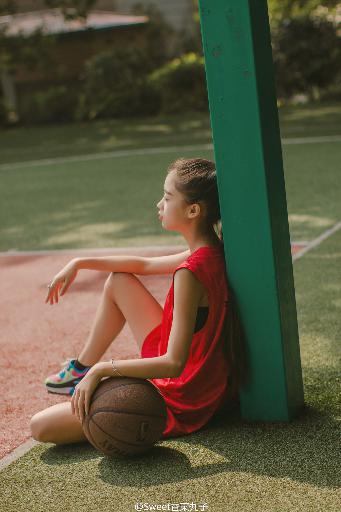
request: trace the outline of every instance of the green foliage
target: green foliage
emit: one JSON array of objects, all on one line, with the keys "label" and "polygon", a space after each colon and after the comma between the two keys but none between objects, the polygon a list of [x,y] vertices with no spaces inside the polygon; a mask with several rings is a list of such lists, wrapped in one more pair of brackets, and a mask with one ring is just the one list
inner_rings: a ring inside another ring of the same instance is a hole
[{"label": "green foliage", "polygon": [[[66,20],[67,19],[72,19],[78,17],[86,18],[87,15],[90,9],[95,6],[97,0],[44,0],[45,6],[51,8],[59,8],[62,12]],[[0,0],[0,14],[12,14],[18,11],[18,2],[15,0]]]},{"label": "green foliage", "polygon": [[143,29],[144,37],[144,49],[148,54],[147,66],[149,71],[155,69],[165,63],[168,59],[173,57],[172,50],[172,45],[169,44],[169,41],[176,37],[175,30],[166,21],[162,13],[159,8],[152,4],[147,5],[142,3],[135,3],[130,13],[139,16],[146,16],[150,19]]},{"label": "green foliage", "polygon": [[[297,92],[303,92],[315,97],[316,91],[321,98],[323,92],[319,89],[325,87],[336,92],[330,96],[340,97],[333,84],[337,83],[340,72],[340,44],[336,34],[336,22],[326,21],[326,17],[332,19],[336,12],[336,6],[341,4],[339,0],[268,0],[268,8],[273,46],[273,54],[276,71],[276,78],[278,95],[282,98],[287,97]],[[194,19],[197,23],[197,31],[192,38],[184,37],[182,45],[185,52],[192,51],[198,54],[202,54],[200,31],[200,22],[198,0],[193,0]]]},{"label": "green foliage", "polygon": [[[43,33],[42,29],[37,29],[31,36],[20,35],[13,37],[6,37],[6,24],[0,30],[0,68],[13,71],[19,67],[23,67],[27,70],[33,70],[50,74],[52,70],[56,71],[56,64],[54,60],[56,37],[52,35],[47,35]],[[89,11],[95,4],[97,0],[44,0],[45,7],[59,8],[65,19],[86,18]],[[0,14],[16,14],[19,10],[17,0],[0,0]]]},{"label": "green foliage", "polygon": [[334,25],[326,19],[304,16],[291,19],[283,19],[273,35],[273,56],[278,97],[287,97],[300,92],[309,92],[314,88],[321,88],[330,85],[340,71],[341,53],[340,43]]},{"label": "green foliage", "polygon": [[77,100],[77,93],[76,88],[65,85],[61,85],[57,86],[53,86],[43,91],[39,91],[32,94],[25,95],[20,109],[21,115],[21,120],[26,124],[54,123],[63,122],[68,122],[73,120],[75,115],[75,108]]},{"label": "green foliage", "polygon": [[203,57],[192,52],[174,59],[158,70],[154,71],[148,79],[158,93],[161,99],[161,112],[168,113],[180,112],[184,110],[193,110],[204,111],[208,109],[208,102],[206,86],[205,70]]},{"label": "green foliage", "polygon": [[126,47],[124,48],[116,48],[96,55],[87,61],[83,79],[83,83],[77,115],[77,119],[87,119],[131,116],[152,114],[159,108],[158,99],[155,94],[147,79],[148,73],[148,55],[143,51],[134,47]]},{"label": "green foliage", "polygon": [[6,126],[7,124],[8,111],[2,97],[0,97],[0,126]]},{"label": "green foliage", "polygon": [[[0,69],[15,75],[17,69],[32,72],[44,82],[48,76],[49,88],[41,92],[42,84],[36,83],[29,93],[19,94],[20,119],[28,123],[31,115],[33,123],[149,115],[190,111],[208,111],[208,104],[197,0],[193,0],[193,16],[197,22],[197,28],[193,33],[188,31],[175,35],[174,29],[166,22],[159,8],[139,2],[135,4],[131,12],[137,15],[147,15],[150,21],[143,28],[143,36],[137,49],[134,43],[124,48],[116,47],[109,51],[99,53],[87,61],[77,87],[70,89],[67,83],[63,84],[63,70],[58,68],[55,36],[46,36],[39,30],[29,38],[23,36],[6,38],[4,30],[0,30]],[[313,91],[331,88],[336,84],[340,75],[340,45],[335,26],[317,13],[316,8],[321,6],[331,8],[338,4],[337,0],[268,0],[278,98],[283,99],[301,91],[313,97]],[[84,17],[95,4],[95,0],[43,0],[46,6],[60,8],[65,18]],[[9,14],[17,11],[17,2],[13,0],[0,0],[0,12]],[[0,107],[0,119],[6,119],[6,104]]]},{"label": "green foliage", "polygon": [[19,68],[28,71],[35,71],[42,74],[47,73],[51,74],[51,70],[56,70],[56,64],[54,56],[54,52],[56,41],[55,35],[45,35],[41,29],[37,29],[33,34],[28,37],[22,36],[8,37],[4,34],[0,32],[0,71],[5,70],[14,72]]},{"label": "green foliage", "polygon": [[268,8],[270,21],[273,26],[284,19],[305,16],[310,16],[317,8],[322,7],[333,9],[339,4],[339,0],[268,0]]},{"label": "green foliage", "polygon": [[119,117],[131,117],[143,115],[152,115],[158,113],[160,109],[160,95],[152,82],[148,79],[148,75],[156,69],[164,65],[171,55],[172,49],[168,42],[174,35],[174,31],[166,21],[158,8],[152,5],[147,6],[142,3],[136,3],[131,10],[131,14],[148,16],[149,21],[144,27],[143,38],[139,47],[134,44],[123,47],[118,46],[110,50],[99,53],[87,61],[85,65],[85,70],[81,78],[81,90],[76,117],[78,119],[89,119]]},{"label": "green foliage", "polygon": [[97,0],[44,0],[45,5],[48,7],[57,8],[61,10],[65,19],[69,19],[80,18],[86,19],[89,11],[95,6]]},{"label": "green foliage", "polygon": [[0,15],[4,15],[13,14],[17,12],[17,4],[15,0],[0,0]]}]

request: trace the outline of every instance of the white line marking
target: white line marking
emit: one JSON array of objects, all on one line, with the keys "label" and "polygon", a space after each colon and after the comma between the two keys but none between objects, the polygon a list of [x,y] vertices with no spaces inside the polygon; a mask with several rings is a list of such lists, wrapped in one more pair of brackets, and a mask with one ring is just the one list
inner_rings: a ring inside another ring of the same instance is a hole
[{"label": "white line marking", "polygon": [[40,443],[32,438],[30,438],[30,439],[21,445],[16,448],[11,452],[0,460],[0,471],[2,470],[16,460],[21,457],[29,451],[35,446],[42,443]]},{"label": "white line marking", "polygon": [[[122,248],[118,247],[99,248],[69,249],[61,249],[29,251],[21,251],[14,249],[6,251],[0,252],[0,258],[4,257],[27,256],[58,254],[80,254],[101,253],[105,254],[114,253],[125,254],[130,250],[134,253],[138,253],[145,250],[153,250],[162,252],[164,249],[178,251],[180,252],[186,250],[188,247],[184,245],[153,245],[155,246],[150,245],[146,246],[131,246]],[[306,246],[310,241],[291,241],[291,245]]]},{"label": "white line marking", "polygon": [[[118,150],[114,151],[64,157],[59,157],[10,163],[0,165],[0,170],[9,170],[29,167],[44,166],[65,163],[87,161],[105,159],[134,156],[140,156],[176,152],[196,150],[204,149],[211,150],[213,149],[213,144],[205,144],[181,146],[158,147],[124,150]],[[298,138],[283,138],[281,141],[283,145],[300,144],[309,144],[331,142],[341,142],[341,135],[336,135],[334,136],[329,136]]]},{"label": "white line marking", "polygon": [[[60,254],[80,254],[101,253],[105,254],[110,253],[126,254],[129,251],[138,253],[145,250],[154,250],[162,252],[164,249],[181,252],[187,249],[187,247],[183,245],[164,245],[166,246],[158,245],[149,246],[135,246],[120,248],[121,247],[107,248],[96,248],[74,249],[47,250],[29,251],[18,251],[13,249],[8,251],[0,252],[0,258],[12,257],[16,256],[20,257],[22,256]],[[321,242],[340,228],[341,222],[339,222],[333,227],[323,233],[317,238],[311,241],[290,241],[291,246],[296,245],[306,246],[304,248],[293,256],[293,262]]]},{"label": "white line marking", "polygon": [[288,145],[297,144],[309,144],[316,143],[335,142],[339,142],[341,141],[341,137],[340,135],[337,135],[333,136],[325,136],[307,137],[282,138],[282,144]]},{"label": "white line marking", "polygon": [[26,256],[33,255],[65,254],[69,253],[76,254],[88,254],[93,252],[97,253],[118,253],[125,254],[130,251],[138,253],[139,252],[151,249],[152,250],[161,251],[167,249],[181,252],[187,249],[187,247],[183,245],[172,245],[174,246],[167,245],[163,246],[161,245],[153,246],[149,245],[147,246],[136,246],[120,248],[116,247],[112,248],[96,248],[74,249],[47,250],[35,251],[21,251],[13,250],[2,252],[0,252],[0,257]]},{"label": "white line marking", "polygon": [[310,242],[309,242],[307,246],[293,256],[293,261],[295,261],[301,257],[309,251],[319,245],[327,238],[333,234],[341,228],[341,221],[340,221],[331,228],[327,230]]},{"label": "white line marking", "polygon": [[51,165],[61,163],[88,161],[102,159],[106,159],[122,157],[137,156],[141,156],[155,154],[159,154],[171,152],[187,151],[201,149],[213,149],[213,144],[203,144],[201,145],[177,146],[148,148],[125,150],[120,150],[108,152],[95,153],[83,155],[79,155],[67,157],[59,157],[47,159],[43,159],[32,161],[10,163],[0,165],[0,170],[8,170],[16,168],[38,166]]}]

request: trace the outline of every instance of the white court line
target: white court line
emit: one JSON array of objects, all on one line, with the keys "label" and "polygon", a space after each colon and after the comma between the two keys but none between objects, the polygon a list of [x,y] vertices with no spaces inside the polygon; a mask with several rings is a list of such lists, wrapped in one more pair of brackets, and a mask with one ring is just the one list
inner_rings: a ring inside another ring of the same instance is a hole
[{"label": "white court line", "polygon": [[286,144],[290,145],[295,144],[310,144],[315,143],[336,142],[340,142],[341,140],[341,135],[336,135],[332,136],[327,136],[305,137],[301,137],[285,138],[281,139],[282,144]]},{"label": "white court line", "polygon": [[[0,460],[0,471],[6,467],[10,464],[18,459],[29,451],[30,449],[39,444],[43,444],[36,441],[32,438],[30,439],[15,449],[10,453]],[[310,242],[309,242],[307,246],[298,253],[292,257],[293,262],[320,244],[327,238],[341,228],[341,221],[340,221],[330,229],[327,230],[318,237]],[[50,253],[54,251],[39,251],[33,252],[28,253],[15,253],[19,255],[25,254]],[[291,242],[291,244],[302,244],[305,242]],[[154,249],[162,248],[162,246],[153,246]],[[10,253],[3,253],[0,255],[8,256]],[[63,250],[58,252],[65,252]],[[104,249],[105,252],[108,249]]]},{"label": "white court line", "polygon": [[40,443],[32,438],[30,438],[30,439],[21,445],[16,448],[11,452],[5,456],[0,460],[0,471],[2,470],[10,464],[15,461],[21,457],[29,451],[35,446],[42,443]]},{"label": "white court line", "polygon": [[[8,170],[22,168],[51,165],[65,163],[87,161],[105,159],[134,156],[140,156],[176,152],[207,149],[212,150],[213,148],[213,144],[197,144],[199,145],[176,146],[171,146],[124,150],[118,150],[114,151],[64,157],[59,157],[4,164],[0,164],[0,170]],[[306,137],[307,138],[285,138],[281,139],[282,145],[301,144],[310,144],[330,142],[341,142],[341,135],[336,135],[334,136]]]},{"label": "white court line", "polygon": [[168,245],[163,246],[161,245],[153,246],[149,245],[147,246],[135,246],[120,248],[122,247],[104,248],[96,248],[74,249],[47,250],[27,251],[18,251],[14,249],[8,250],[10,251],[0,252],[0,257],[17,256],[43,255],[56,254],[66,254],[70,253],[79,254],[88,254],[93,252],[104,253],[104,254],[111,253],[126,254],[130,251],[138,253],[142,251],[151,249],[152,250],[161,251],[165,249],[170,249],[175,251],[179,250],[179,252],[186,250],[187,246],[175,245],[174,246]]},{"label": "white court line", "polygon": [[201,149],[213,149],[213,144],[203,144],[201,145],[179,146],[160,147],[124,150],[119,150],[108,152],[95,153],[65,157],[60,157],[30,161],[5,164],[0,164],[0,170],[9,170],[15,168],[50,165],[62,163],[86,161],[123,157],[136,156],[141,156],[153,154],[159,154],[171,152],[187,151]]},{"label": "white court line", "polygon": [[331,228],[327,230],[320,235],[316,238],[308,243],[307,246],[293,256],[293,261],[295,261],[301,257],[309,251],[314,248],[321,244],[324,240],[336,232],[341,228],[341,221],[340,221]]},{"label": "white court line", "polygon": [[[46,250],[26,251],[22,251],[14,249],[2,252],[0,252],[0,258],[2,258],[17,256],[19,257],[24,256],[34,256],[56,254],[81,254],[100,253],[106,254],[110,253],[125,254],[130,251],[138,253],[144,250],[149,249],[162,252],[164,249],[178,251],[185,251],[188,247],[184,245],[153,245],[155,246],[150,245],[146,246],[132,246],[121,248],[122,247],[95,248],[73,249],[60,249]],[[291,245],[305,246],[310,242],[306,241],[290,241]]]}]

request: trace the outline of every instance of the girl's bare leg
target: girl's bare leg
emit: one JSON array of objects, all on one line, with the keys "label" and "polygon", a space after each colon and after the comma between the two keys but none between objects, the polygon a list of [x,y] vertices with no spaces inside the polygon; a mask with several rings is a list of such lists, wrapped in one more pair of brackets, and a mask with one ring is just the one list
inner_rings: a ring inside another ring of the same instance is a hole
[{"label": "girl's bare leg", "polygon": [[71,405],[71,401],[56,404],[35,414],[31,419],[30,425],[32,436],[35,439],[41,442],[49,442],[57,444],[66,444],[84,441],[88,441],[83,431],[81,424],[76,415],[72,414]]},{"label": "girl's bare leg", "polygon": [[[162,307],[133,273],[111,273],[105,283],[100,302],[90,334],[83,349],[78,357],[82,364],[89,366],[98,362],[109,346],[122,329],[126,321],[132,331],[140,351],[144,340],[148,333],[161,322],[163,313]],[[71,402],[62,402],[39,412],[32,417],[30,424],[33,438],[44,442],[63,443],[71,443],[86,440],[79,420],[71,411]]]},{"label": "girl's bare leg", "polygon": [[123,328],[126,320],[132,330],[140,350],[145,337],[155,326],[161,322],[163,310],[160,305],[135,275],[127,273],[111,273],[105,283],[101,299],[91,331],[84,347],[77,358],[82,365],[91,366],[98,362],[109,346]]}]

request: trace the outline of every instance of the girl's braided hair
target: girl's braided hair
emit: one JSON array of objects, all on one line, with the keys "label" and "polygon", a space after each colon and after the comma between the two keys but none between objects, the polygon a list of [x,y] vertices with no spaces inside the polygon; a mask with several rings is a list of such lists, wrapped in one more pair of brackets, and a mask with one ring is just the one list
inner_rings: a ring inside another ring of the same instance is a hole
[{"label": "girl's braided hair", "polygon": [[[210,230],[212,226],[221,240],[223,241],[220,206],[215,163],[209,160],[200,158],[179,158],[170,164],[166,173],[176,172],[175,187],[183,196],[184,200],[188,205],[198,202],[203,208],[204,213],[202,221],[204,229]],[[228,286],[228,293],[227,312],[225,316],[222,333],[224,340],[224,353],[228,363],[229,370],[230,388],[228,392],[228,398],[236,398],[240,387],[246,384],[248,375],[248,365],[244,331],[241,323],[234,291],[228,281],[225,264],[225,275]]]}]

